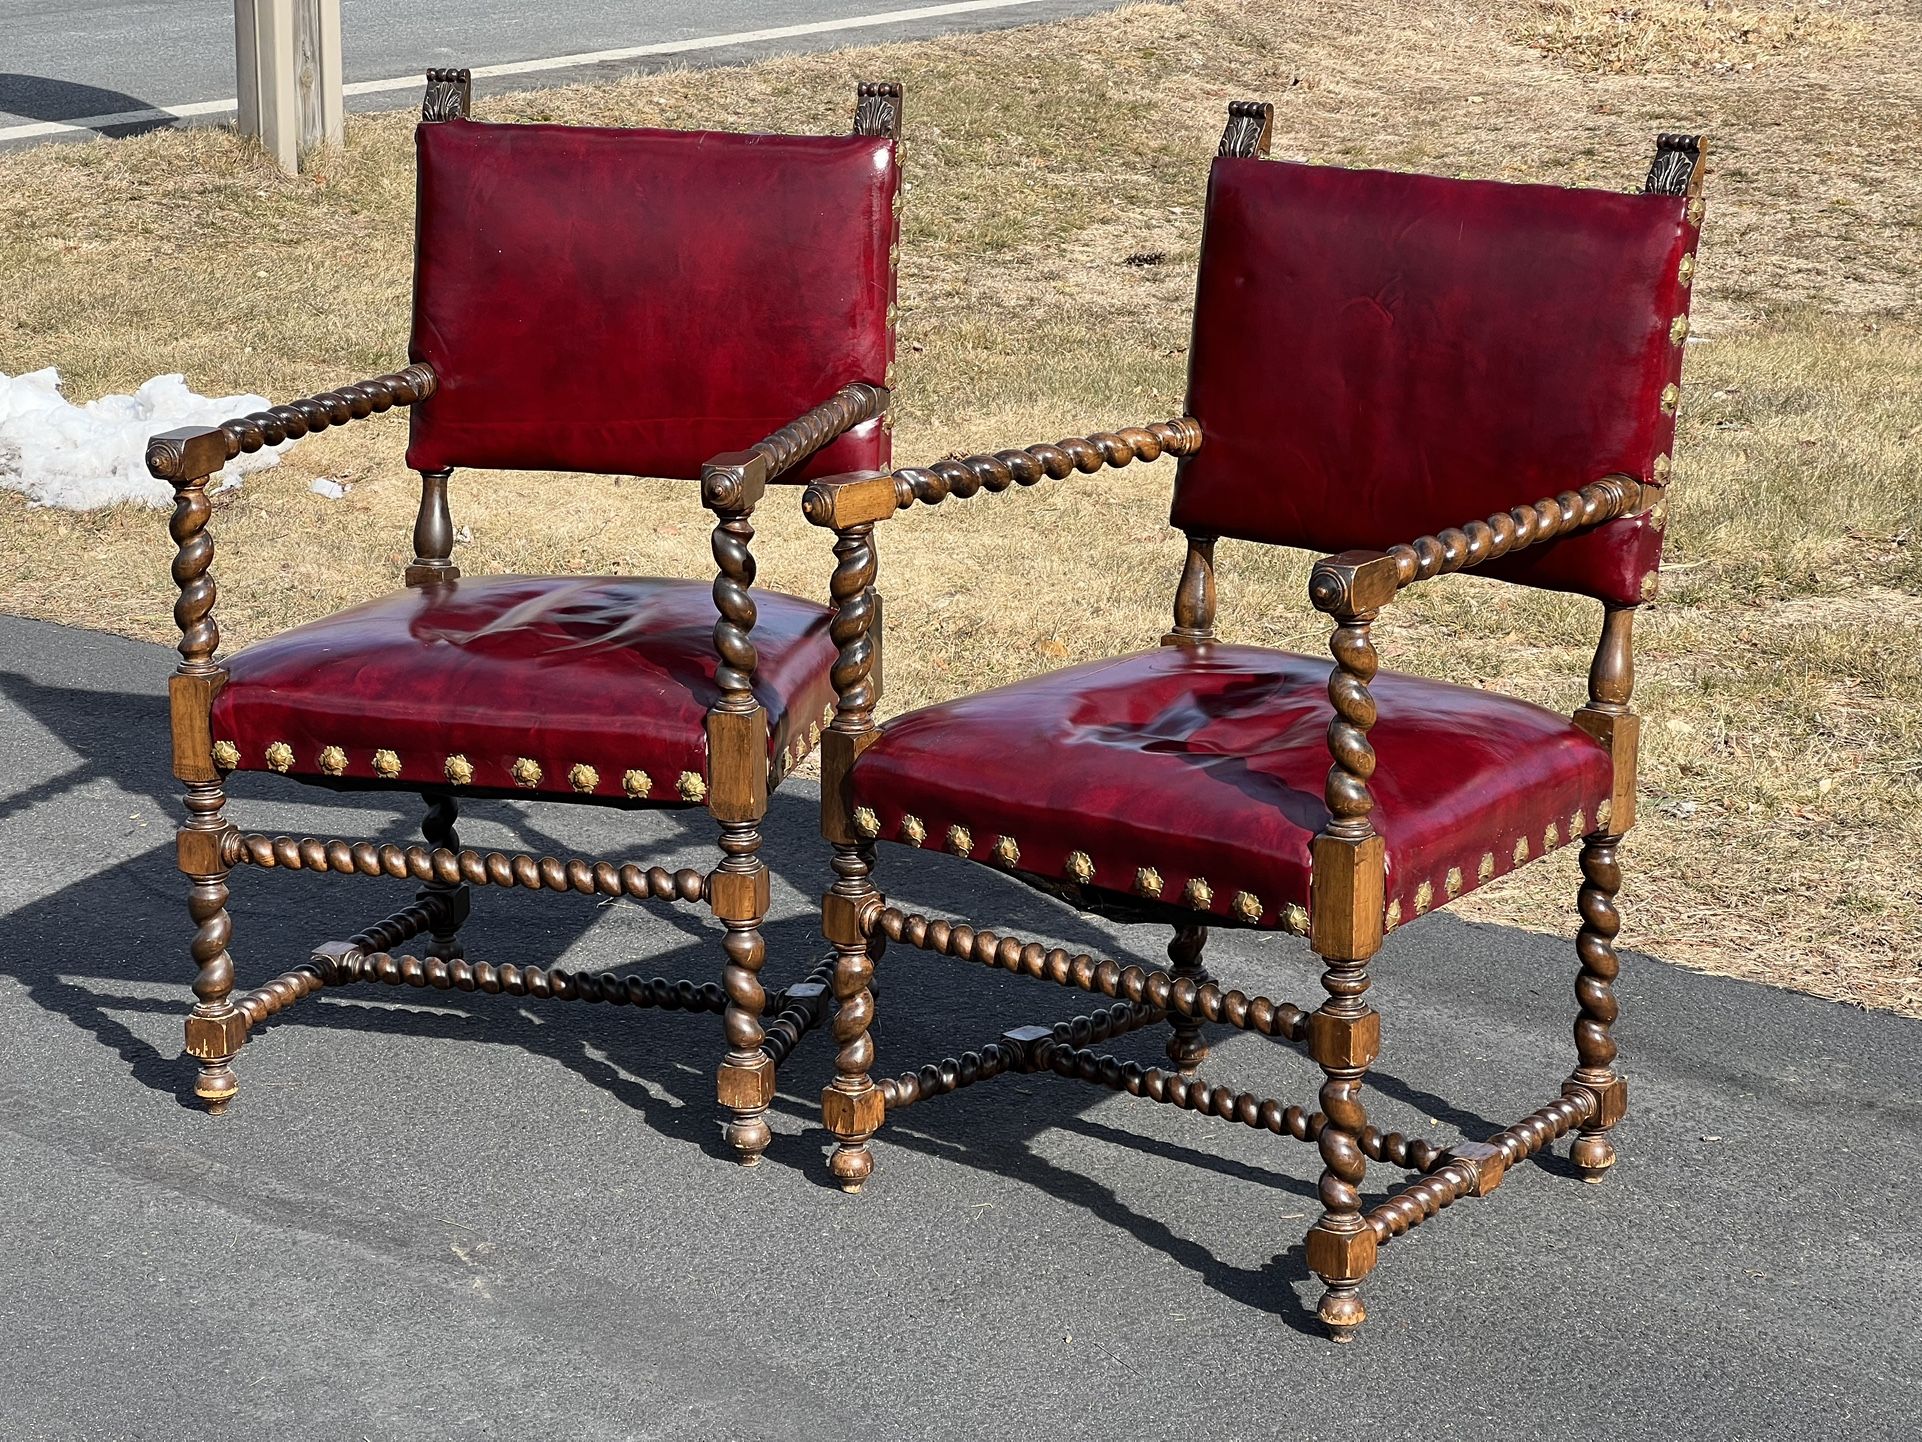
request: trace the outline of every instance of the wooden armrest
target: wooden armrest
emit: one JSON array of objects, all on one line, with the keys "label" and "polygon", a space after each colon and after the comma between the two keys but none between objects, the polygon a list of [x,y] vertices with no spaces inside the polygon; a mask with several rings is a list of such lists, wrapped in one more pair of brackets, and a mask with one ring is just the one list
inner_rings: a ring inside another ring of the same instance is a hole
[{"label": "wooden armrest", "polygon": [[766,484],[805,460],[855,426],[885,412],[891,396],[886,388],[855,382],[747,450],[717,455],[702,466],[702,500],[710,509],[735,510],[750,508],[759,502]]},{"label": "wooden armrest", "polygon": [[1376,611],[1402,588],[1435,576],[1460,571],[1541,543],[1638,512],[1654,502],[1662,489],[1617,473],[1571,491],[1477,521],[1379,551],[1357,550],[1323,558],[1316,563],[1310,578],[1310,599],[1317,609],[1339,616]]},{"label": "wooden armrest", "polygon": [[878,520],[918,502],[932,506],[952,497],[965,499],[984,489],[996,494],[1014,485],[1031,486],[1045,477],[1062,478],[1075,470],[1091,474],[1105,466],[1122,467],[1135,460],[1152,461],[1165,454],[1184,456],[1197,452],[1202,442],[1201,424],[1189,416],[1173,420],[989,454],[947,458],[925,468],[905,468],[889,472],[855,473],[816,481],[810,486],[803,503],[804,514],[817,525],[835,529]]},{"label": "wooden armrest", "polygon": [[433,395],[439,383],[430,366],[417,362],[397,372],[229,420],[214,427],[184,428],[159,434],[150,439],[146,458],[150,473],[177,486],[215,474],[234,457],[401,406],[410,405]]}]

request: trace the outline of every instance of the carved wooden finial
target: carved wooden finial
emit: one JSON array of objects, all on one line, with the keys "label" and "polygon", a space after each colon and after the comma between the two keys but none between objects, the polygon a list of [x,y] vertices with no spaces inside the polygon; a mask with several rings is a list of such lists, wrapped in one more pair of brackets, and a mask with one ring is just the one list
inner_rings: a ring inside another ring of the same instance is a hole
[{"label": "carved wooden finial", "polygon": [[1267,102],[1239,100],[1230,103],[1228,119],[1218,150],[1219,157],[1258,158],[1267,156],[1272,132],[1273,106]]},{"label": "carved wooden finial", "polygon": [[902,127],[902,87],[899,81],[862,81],[857,86],[857,97],[852,133],[859,136],[883,137],[900,140]]},{"label": "carved wooden finial", "polygon": [[427,86],[423,102],[421,118],[423,122],[439,122],[459,118],[470,118],[472,109],[471,73],[467,68],[451,69],[429,69],[426,74]]},{"label": "carved wooden finial", "polygon": [[1662,133],[1657,136],[1656,151],[1642,189],[1645,194],[1683,197],[1698,194],[1702,184],[1706,143],[1701,135]]}]

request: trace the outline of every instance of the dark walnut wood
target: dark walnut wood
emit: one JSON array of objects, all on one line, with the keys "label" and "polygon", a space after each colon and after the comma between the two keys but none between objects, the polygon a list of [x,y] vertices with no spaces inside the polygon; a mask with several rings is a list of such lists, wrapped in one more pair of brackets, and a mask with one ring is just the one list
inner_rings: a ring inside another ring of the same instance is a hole
[{"label": "dark walnut wood", "polygon": [[1642,188],[1644,193],[1682,197],[1695,194],[1700,190],[1705,152],[1703,137],[1698,135],[1664,133],[1657,136],[1656,151]]},{"label": "dark walnut wood", "polygon": [[422,121],[431,123],[472,117],[472,95],[471,72],[466,68],[452,69],[429,69],[426,73],[427,84],[421,114]]},{"label": "dark walnut wood", "polygon": [[857,135],[883,137],[899,140],[902,134],[903,98],[902,85],[897,81],[865,81],[858,84],[853,133]]},{"label": "dark walnut wood", "polygon": [[1242,100],[1230,102],[1228,119],[1217,152],[1218,156],[1234,158],[1259,158],[1268,155],[1272,134],[1273,106],[1266,102]]}]

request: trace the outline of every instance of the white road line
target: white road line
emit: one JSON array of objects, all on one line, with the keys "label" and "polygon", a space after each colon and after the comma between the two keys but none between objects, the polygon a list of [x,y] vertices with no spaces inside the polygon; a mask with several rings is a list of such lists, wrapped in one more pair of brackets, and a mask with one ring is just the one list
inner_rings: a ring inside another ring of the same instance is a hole
[{"label": "white road line", "polygon": [[[742,44],[890,25],[909,21],[1025,6],[1041,0],[952,0],[948,2],[842,18],[473,68],[472,75],[477,79],[541,72],[661,55],[695,52]],[[0,128],[0,143],[159,120],[182,119],[237,110],[237,100],[230,98]],[[343,85],[344,95],[352,96],[412,89],[424,84],[419,74]]]}]

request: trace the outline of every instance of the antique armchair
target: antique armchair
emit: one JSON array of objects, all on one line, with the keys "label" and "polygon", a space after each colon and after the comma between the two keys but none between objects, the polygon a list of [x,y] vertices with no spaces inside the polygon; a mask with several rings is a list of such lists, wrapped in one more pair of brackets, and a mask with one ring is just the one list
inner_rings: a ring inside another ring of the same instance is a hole
[{"label": "antique armchair", "polygon": [[[189,878],[197,999],[185,1026],[199,1097],[218,1114],[236,1093],[233,1058],[255,1025],[322,987],[368,982],[726,1013],[719,1087],[729,1143],[749,1165],[765,1150],[775,1067],[822,1013],[826,968],[771,996],[760,983],[769,871],[758,855],[768,792],[814,745],[833,703],[827,607],[780,593],[753,593],[752,514],[767,484],[887,462],[898,226],[900,86],[861,84],[851,136],[794,136],[474,123],[468,71],[434,71],[417,135],[419,186],[411,363],[396,373],[206,429],[169,432],[150,443],[149,469],[173,483],[180,664],[170,684],[174,771],[187,790],[178,864]],[[422,495],[403,589],[220,657],[206,480],[237,454],[396,407],[411,407],[408,464],[422,474]],[[630,577],[460,576],[448,487],[456,466],[695,478],[715,519],[713,584]],[[721,984],[467,961],[459,937],[473,888],[483,884],[709,906],[724,928]],[[711,872],[462,850],[456,828],[461,797],[527,797],[620,808],[705,806],[718,824],[721,859]],[[226,904],[230,869],[245,864],[419,880],[414,904],[314,953],[287,973],[236,995]],[[248,835],[223,817],[225,776],[263,770],[340,792],[419,792],[426,847]],[[424,932],[424,957],[390,954]]]},{"label": "antique armchair", "polygon": [[[1318,1314],[1338,1341],[1364,1321],[1359,1289],[1381,1246],[1464,1196],[1486,1196],[1520,1161],[1574,1130],[1573,1165],[1591,1181],[1609,1168],[1626,1089],[1614,1066],[1618,845],[1634,819],[1637,720],[1630,710],[1632,617],[1655,588],[1700,208],[1701,141],[1664,135],[1642,194],[1479,182],[1269,162],[1267,106],[1237,102],[1210,178],[1190,356],[1188,415],[1165,423],[887,473],[818,479],[803,498],[809,518],[836,531],[837,714],[823,742],[823,825],[836,859],[822,921],[835,950],[837,1073],[822,1100],[835,1178],[854,1191],[872,1171],[869,1143],[887,1113],[1010,1072],[1049,1071],[1319,1145],[1321,1214],[1306,1237],[1306,1264],[1326,1285]],[[876,526],[895,510],[1166,455],[1179,456],[1171,521],[1189,538],[1170,630],[1158,648],[1058,671],[875,724],[870,678]],[[1381,1041],[1368,968],[1386,933],[1578,838],[1581,845],[1575,1068],[1557,1097],[1488,1139],[1446,1147],[1370,1126],[1361,1087]],[[1570,718],[1506,696],[1378,670],[1371,626],[1400,589],[1470,567],[1487,576],[1596,598],[1603,618],[1586,701]],[[1103,1009],[1051,1027],[1020,1027],[972,1051],[882,1080],[872,1077],[873,966],[889,941],[1098,994]],[[872,874],[881,840],[993,866],[1086,912],[1173,928],[1167,970],[1073,954],[957,920],[931,920],[888,905]],[[1332,663],[1216,639],[1213,548],[1220,537],[1319,550],[1307,599],[1333,619]],[[1218,985],[1202,964],[1209,927],[1297,932],[1321,959],[1326,1000],[1312,1010]],[[1316,1110],[1202,1081],[1208,1022],[1292,1042],[1324,1073]],[[1092,1043],[1166,1021],[1167,1069],[1103,1055]],[[1410,1182],[1370,1205],[1360,1190],[1371,1158],[1414,1172]]]}]

